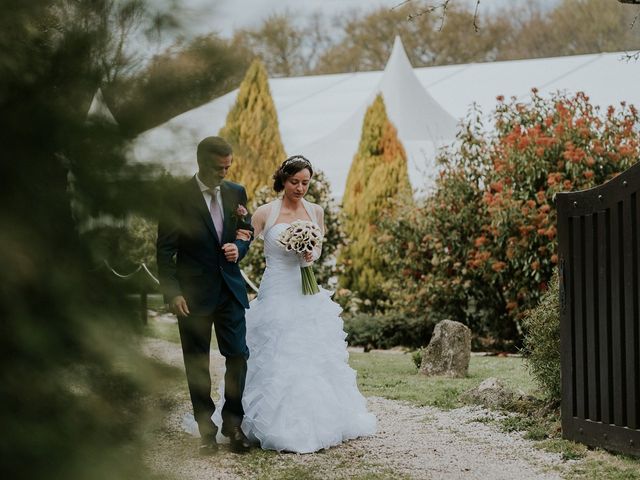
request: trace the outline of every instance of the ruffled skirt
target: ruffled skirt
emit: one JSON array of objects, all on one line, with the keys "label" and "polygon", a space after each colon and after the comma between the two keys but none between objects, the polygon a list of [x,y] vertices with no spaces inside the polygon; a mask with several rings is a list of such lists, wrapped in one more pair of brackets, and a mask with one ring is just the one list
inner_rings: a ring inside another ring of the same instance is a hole
[{"label": "ruffled skirt", "polygon": [[[312,452],[338,444],[346,440],[375,433],[377,420],[367,409],[365,399],[358,390],[355,371],[349,367],[346,337],[340,316],[341,307],[331,300],[331,293],[323,288],[317,295],[302,295],[299,277],[294,270],[287,275],[266,269],[258,297],[252,302],[246,315],[247,327],[247,342],[250,352],[243,402],[245,413],[242,429],[251,441],[257,442],[265,449],[303,453]],[[214,414],[214,421],[219,425],[220,417]]]}]

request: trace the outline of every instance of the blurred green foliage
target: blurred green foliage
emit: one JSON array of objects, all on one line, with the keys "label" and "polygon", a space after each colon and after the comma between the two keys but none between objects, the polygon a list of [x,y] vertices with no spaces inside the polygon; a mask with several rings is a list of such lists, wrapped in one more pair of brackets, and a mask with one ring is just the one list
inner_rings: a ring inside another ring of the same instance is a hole
[{"label": "blurred green foliage", "polygon": [[125,161],[123,137],[117,126],[97,120],[87,122],[86,115],[94,94],[117,62],[127,63],[118,53],[113,25],[134,8],[142,25],[148,20],[143,2],[98,0],[23,1],[5,0],[0,21],[0,132],[3,155],[0,172],[4,184],[0,192],[0,314],[2,318],[0,392],[2,401],[0,453],[4,478],[93,479],[145,479],[140,436],[145,416],[140,394],[149,375],[133,346],[139,322],[122,291],[99,267],[99,254],[80,232],[100,222],[122,218],[133,209],[144,214],[151,212],[163,182],[148,183],[153,167],[131,166]]},{"label": "blurred green foliage", "polygon": [[101,258],[106,259],[110,266],[120,273],[130,272],[143,263],[148,267],[153,274],[157,276],[156,254],[157,220],[133,214],[115,225],[101,225],[85,232],[83,236],[92,246],[96,259]]},{"label": "blurred green foliage", "polygon": [[128,137],[133,137],[139,133],[161,124],[182,113],[197,107],[238,87],[249,65],[251,55],[242,49],[238,49],[229,41],[219,38],[215,33],[197,37],[190,41],[181,39],[161,53],[155,56],[145,65],[133,71],[116,77],[105,86],[104,93],[108,104],[118,120],[122,132]]}]

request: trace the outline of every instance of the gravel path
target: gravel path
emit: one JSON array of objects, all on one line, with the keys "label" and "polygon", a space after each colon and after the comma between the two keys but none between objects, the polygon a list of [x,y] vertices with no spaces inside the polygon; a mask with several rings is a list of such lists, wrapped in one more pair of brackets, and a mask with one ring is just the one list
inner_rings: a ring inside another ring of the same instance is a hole
[{"label": "gravel path", "polygon": [[[195,455],[197,440],[184,433],[181,426],[183,416],[191,411],[185,384],[183,390],[168,392],[162,402],[170,408],[161,428],[156,431],[146,461],[156,473],[172,474],[181,479],[201,479],[278,478],[278,472],[302,471],[312,478],[349,478],[356,475],[362,478],[461,479],[558,479],[569,466],[557,454],[547,453],[535,448],[533,442],[524,439],[518,433],[504,433],[488,420],[499,418],[501,414],[476,407],[467,407],[446,411],[431,407],[416,407],[407,403],[376,397],[368,397],[369,409],[378,417],[378,433],[372,437],[357,439],[319,453],[307,455],[279,454],[257,450],[249,455],[237,456],[224,449],[216,456],[203,459]],[[143,345],[145,354],[170,365],[182,368],[182,357],[179,345],[156,339],[147,339]],[[212,375],[216,386],[224,359],[216,351],[212,356]]]}]

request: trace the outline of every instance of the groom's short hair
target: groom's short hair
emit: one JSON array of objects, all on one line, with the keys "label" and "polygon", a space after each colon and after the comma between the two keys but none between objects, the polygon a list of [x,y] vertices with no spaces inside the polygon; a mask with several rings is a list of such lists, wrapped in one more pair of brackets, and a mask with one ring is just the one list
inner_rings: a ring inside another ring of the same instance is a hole
[{"label": "groom's short hair", "polygon": [[220,157],[226,157],[232,154],[232,147],[224,138],[216,136],[205,137],[198,145],[197,150],[197,161],[199,166],[202,161],[209,158],[213,155]]}]

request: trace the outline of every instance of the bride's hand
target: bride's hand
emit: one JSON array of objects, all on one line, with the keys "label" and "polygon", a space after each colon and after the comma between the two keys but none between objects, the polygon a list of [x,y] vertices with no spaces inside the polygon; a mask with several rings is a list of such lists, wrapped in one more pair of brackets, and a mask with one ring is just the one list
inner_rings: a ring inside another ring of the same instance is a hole
[{"label": "bride's hand", "polygon": [[305,261],[310,263],[314,261],[313,254],[312,252],[305,252],[303,255],[303,257]]},{"label": "bride's hand", "polygon": [[236,234],[236,240],[249,241],[250,241],[251,237],[251,231],[249,230],[241,229],[237,229]]}]

